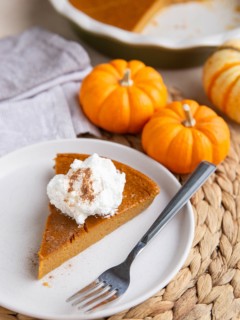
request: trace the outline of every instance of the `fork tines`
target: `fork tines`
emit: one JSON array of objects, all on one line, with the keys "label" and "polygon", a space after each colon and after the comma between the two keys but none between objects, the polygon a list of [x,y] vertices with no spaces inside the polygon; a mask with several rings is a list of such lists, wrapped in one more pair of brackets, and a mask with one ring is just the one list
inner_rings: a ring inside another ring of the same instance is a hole
[{"label": "fork tines", "polygon": [[112,287],[97,279],[67,299],[66,301],[69,302],[73,301],[72,305],[74,306],[78,306],[78,309],[80,309],[85,312],[91,311],[94,309],[114,300],[118,297],[117,290],[112,288]]}]

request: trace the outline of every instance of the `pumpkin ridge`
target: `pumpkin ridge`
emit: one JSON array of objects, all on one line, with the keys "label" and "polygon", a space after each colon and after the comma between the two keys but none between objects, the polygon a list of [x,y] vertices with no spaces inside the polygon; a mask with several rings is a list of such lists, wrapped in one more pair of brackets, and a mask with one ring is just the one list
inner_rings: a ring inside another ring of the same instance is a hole
[{"label": "pumpkin ridge", "polygon": [[133,74],[134,77],[137,77],[138,73],[141,72],[144,68],[148,68],[147,67],[145,64],[134,73]]},{"label": "pumpkin ridge", "polygon": [[[83,84],[87,83],[87,88],[91,87],[93,84],[93,82],[96,82],[96,78],[97,80],[100,74],[101,78],[105,78],[102,84],[104,86],[110,87],[108,86],[114,86],[119,85],[119,82],[117,78],[116,80],[116,74],[109,73],[108,70],[101,69],[101,70],[96,71],[95,69],[93,72],[86,76],[87,77],[83,80]],[[106,80],[107,78],[107,82]]]},{"label": "pumpkin ridge", "polygon": [[[132,108],[129,108],[129,118],[127,130],[131,133],[130,128],[132,124],[132,119],[134,118],[133,116],[133,112]],[[134,104],[133,102],[132,95],[130,93],[130,89],[132,88],[127,88],[128,104],[129,106]],[[141,91],[136,85],[135,83],[135,90],[137,89]],[[147,94],[146,96],[149,98]],[[150,101],[152,102],[151,98]],[[153,106],[151,107],[154,109]],[[154,112],[154,110],[152,111]],[[145,92],[144,93],[145,95]]]},{"label": "pumpkin ridge", "polygon": [[121,75],[117,69],[116,70],[115,66],[109,63],[108,67],[111,67],[112,70],[106,69],[106,67],[104,67],[108,64],[101,64],[97,66],[94,68],[94,72],[100,72],[100,71],[109,75],[109,73],[114,77],[116,77],[116,73],[120,78],[121,76]]},{"label": "pumpkin ridge", "polygon": [[198,126],[196,126],[193,131],[195,135],[195,132],[199,132],[205,137],[206,137],[212,147],[212,142],[210,138],[206,132],[204,130],[204,126],[200,127],[202,128],[199,127],[199,129],[196,127]]},{"label": "pumpkin ridge", "polygon": [[[214,162],[212,163],[217,164],[221,161],[219,161],[219,151],[216,151],[216,146],[218,143],[219,135],[217,134],[213,134],[213,131],[208,129],[208,127],[209,126],[205,125],[199,131],[207,138],[210,143],[210,144],[212,151],[212,159],[209,159],[209,161]],[[222,152],[220,153],[224,154],[224,156],[225,158],[227,154],[229,149],[230,143],[230,136],[229,138],[229,142],[228,147],[226,147],[222,145],[221,149]],[[215,128],[220,127],[221,127],[222,123],[220,122],[225,121],[220,117],[215,118],[218,119],[218,123],[216,123]],[[220,158],[221,159],[223,159],[222,155]],[[222,146],[223,147],[225,148],[222,149]]]},{"label": "pumpkin ridge", "polygon": [[222,108],[222,112],[226,113],[228,104],[228,100],[234,87],[240,78],[240,74],[239,76],[237,76],[235,80],[230,84],[224,96],[223,101]]},{"label": "pumpkin ridge", "polygon": [[210,137],[208,135],[207,131],[204,130],[204,126],[200,128],[202,129],[200,130],[196,130],[198,131],[202,132],[200,133],[202,134],[208,139],[210,143],[212,143]]},{"label": "pumpkin ridge", "polygon": [[[137,83],[135,81],[135,85],[139,87],[140,86],[144,86],[144,84],[148,84],[149,86],[149,81],[141,81]],[[160,90],[158,86],[156,85],[154,81],[153,81],[150,83],[153,88],[157,90]],[[162,80],[162,87],[166,86],[165,85]]]},{"label": "pumpkin ridge", "polygon": [[[168,153],[170,153],[170,150],[172,146],[173,145],[175,144],[175,140],[179,138],[180,135],[182,135],[184,129],[189,130],[189,135],[190,133],[193,139],[192,130],[192,128],[187,128],[183,126],[181,126],[183,127],[178,129],[180,129],[172,139],[172,140],[168,147],[166,151],[166,158],[168,158],[172,156]],[[192,155],[192,149],[191,151],[191,157]],[[171,170],[175,171],[172,169],[171,169]]]},{"label": "pumpkin ridge", "polygon": [[[149,84],[149,82],[153,85],[155,84],[155,81],[157,81],[157,83],[161,82],[161,85],[164,86],[165,86],[164,82],[160,73],[151,67],[144,65],[144,67],[138,69],[137,72],[134,73],[134,80],[133,78],[134,83],[142,84],[146,83]],[[146,79],[145,77],[139,80],[138,77],[140,72],[144,72],[143,71],[146,73],[146,72],[150,72],[152,78],[147,80]],[[160,88],[156,86],[156,87],[154,86],[158,91],[159,89]],[[143,70],[144,68],[146,70]],[[152,76],[153,74],[154,76],[154,77]]]},{"label": "pumpkin ridge", "polygon": [[[206,106],[200,106],[196,111],[194,115],[194,117],[196,121],[196,127],[199,122],[203,122],[208,121],[214,119],[217,115],[217,114],[214,110],[210,109]],[[204,113],[203,115],[203,108],[205,108]],[[206,116],[206,112],[208,113]]]},{"label": "pumpkin ridge", "polygon": [[[176,126],[175,123],[173,127],[169,126],[169,122],[163,125],[159,124],[155,124],[154,128],[151,128],[150,119],[150,123],[149,121],[146,126],[147,130],[147,135],[146,137],[145,126],[144,128],[142,136],[142,141],[144,150],[154,158],[155,158],[155,160],[159,161],[159,158],[154,156],[150,150],[151,149],[156,149],[156,142],[158,147],[159,147],[159,142],[161,145],[161,142],[152,139],[149,143],[148,141],[149,137],[151,137],[157,135],[162,138],[164,137],[165,133],[169,131],[170,129],[172,135],[171,139],[174,139],[177,134],[182,130],[182,125],[180,124]],[[169,148],[169,144],[166,149],[164,153],[164,159],[160,160],[162,164],[167,166],[167,159],[166,154],[167,156],[167,151]],[[160,132],[159,136],[158,132]]]},{"label": "pumpkin ridge", "polygon": [[214,158],[214,149],[213,144],[210,138],[202,129],[200,130],[197,129],[197,128],[194,130],[192,130],[193,141],[192,154],[194,154],[193,152],[195,148],[196,151],[197,145],[197,137],[199,134],[199,133],[204,137],[207,139],[209,147],[211,148],[211,159],[202,159],[205,160],[213,162]]},{"label": "pumpkin ridge", "polygon": [[[122,70],[118,69],[115,63],[118,61],[121,62],[125,62],[125,60],[120,59],[116,59],[111,61],[110,60],[109,65],[118,73],[119,77],[119,79],[120,81],[123,75],[122,72]],[[125,69],[126,69],[128,68],[127,63],[126,64]]]},{"label": "pumpkin ridge", "polygon": [[236,62],[228,64],[219,70],[213,75],[207,90],[207,94],[210,98],[212,101],[212,90],[215,83],[217,79],[221,74],[222,73],[226,71],[235,66],[240,65],[240,62]]},{"label": "pumpkin ridge", "polygon": [[[87,87],[85,84],[85,89],[84,91],[80,91],[79,98],[80,104],[85,115],[96,125],[97,125],[99,112],[98,112],[107,98],[117,87],[116,83],[110,86],[109,84],[108,89],[108,91],[106,96],[102,99],[98,99],[98,103],[94,104],[94,108],[93,106],[91,106],[91,110],[94,109],[94,112],[88,112],[90,104],[89,103],[89,96],[93,95],[92,94],[92,87],[88,85],[89,84],[89,80],[87,85]],[[99,100],[102,100],[101,104],[100,102],[99,104]]]},{"label": "pumpkin ridge", "polygon": [[179,129],[175,131],[177,132],[176,133],[172,138],[171,143],[169,144],[165,154],[166,154],[166,158],[168,158],[169,154],[168,156],[169,150],[170,148],[176,138],[181,134],[183,129],[181,125],[179,125]]},{"label": "pumpkin ridge", "polygon": [[145,96],[149,96],[148,97],[151,101],[153,105],[153,110],[154,108],[153,113],[155,111],[155,107],[154,109],[155,105],[155,102],[153,98],[147,91],[145,88],[143,88],[137,84],[135,84],[136,87],[143,92],[145,92],[143,93],[147,95]]},{"label": "pumpkin ridge", "polygon": [[[135,77],[136,76],[138,72],[142,71],[142,69],[146,68],[146,65],[145,64],[141,65],[141,67],[134,72],[133,71],[129,65],[131,61],[128,63],[129,68],[131,69],[132,77]],[[135,80],[133,79],[132,79],[133,81]]]},{"label": "pumpkin ridge", "polygon": [[102,122],[100,121],[101,111],[102,108],[105,103],[105,102],[112,94],[116,94],[114,92],[118,90],[120,88],[116,85],[110,93],[109,91],[109,93],[102,102],[99,106],[98,110],[100,111],[97,113],[97,119],[98,123]]},{"label": "pumpkin ridge", "polygon": [[203,118],[199,118],[195,117],[196,122],[195,127],[198,131],[199,130],[204,126],[205,126],[216,118],[216,114],[214,117],[214,115],[210,115],[208,116]]},{"label": "pumpkin ridge", "polygon": [[[97,71],[107,75],[108,77],[110,72],[109,71],[109,70],[101,70]],[[116,78],[116,74],[111,73],[111,75],[115,81]],[[119,75],[119,81],[121,77]],[[116,84],[118,84],[118,81],[116,81]]]}]

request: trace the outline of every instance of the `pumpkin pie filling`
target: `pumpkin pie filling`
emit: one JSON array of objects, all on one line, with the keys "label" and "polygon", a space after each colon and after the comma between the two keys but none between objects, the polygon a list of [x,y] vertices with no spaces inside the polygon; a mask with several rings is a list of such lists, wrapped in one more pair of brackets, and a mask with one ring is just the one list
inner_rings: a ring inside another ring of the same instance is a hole
[{"label": "pumpkin pie filling", "polygon": [[[106,218],[95,216],[89,216],[86,220],[84,225],[80,226],[74,220],[63,214],[53,205],[49,203],[49,215],[46,224],[39,253],[39,262],[38,279],[42,277],[69,259],[73,257],[89,247],[122,225],[136,216],[149,206],[155,197],[159,192],[159,188],[155,182],[140,172],[126,165],[119,162],[113,161],[114,165],[120,172],[124,172],[126,176],[126,182],[123,193],[123,199],[114,216]],[[56,174],[65,174],[69,171],[70,166],[75,159],[84,160],[89,155],[77,154],[58,154],[55,160],[55,170]]]},{"label": "pumpkin pie filling", "polygon": [[98,0],[69,0],[70,3],[76,8],[86,14],[90,17],[98,21],[129,31],[137,32],[141,32],[153,16],[160,10],[169,5],[176,3],[188,2],[193,0],[130,0],[104,0],[106,1]]}]

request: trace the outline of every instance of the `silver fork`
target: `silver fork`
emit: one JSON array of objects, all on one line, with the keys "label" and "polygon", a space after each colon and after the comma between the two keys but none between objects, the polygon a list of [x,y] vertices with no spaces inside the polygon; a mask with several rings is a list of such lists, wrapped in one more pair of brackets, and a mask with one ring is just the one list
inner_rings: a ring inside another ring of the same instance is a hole
[{"label": "silver fork", "polygon": [[136,257],[145,247],[153,237],[159,233],[162,229],[180,210],[207,179],[216,169],[215,165],[206,161],[202,161],[184,184],[175,195],[148,230],[134,247],[122,263],[109,269],[104,272],[94,281],[67,299],[67,302],[73,301],[72,305],[76,306],[84,312],[88,312],[114,300],[123,295],[128,288],[130,283],[130,268],[132,263]]}]

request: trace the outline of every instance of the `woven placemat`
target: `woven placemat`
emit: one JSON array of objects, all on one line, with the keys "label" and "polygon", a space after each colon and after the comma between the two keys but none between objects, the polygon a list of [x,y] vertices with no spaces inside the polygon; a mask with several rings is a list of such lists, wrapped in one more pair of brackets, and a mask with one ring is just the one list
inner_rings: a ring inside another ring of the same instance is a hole
[{"label": "woven placemat", "polygon": [[[184,265],[172,281],[163,289],[148,300],[137,306],[110,317],[108,320],[133,319],[143,320],[208,320],[212,319],[223,320],[235,320],[240,319],[240,230],[239,226],[240,220],[240,134],[230,126],[231,132],[231,147],[228,157],[218,166],[216,171],[191,200],[195,217],[195,236],[190,253]],[[125,135],[113,135],[103,131],[103,138],[141,150],[142,150],[139,136]],[[0,307],[0,320],[21,320],[34,319]],[[182,99],[180,93],[174,89],[170,89],[171,97],[176,100]],[[187,176],[177,176],[181,183]]]}]

